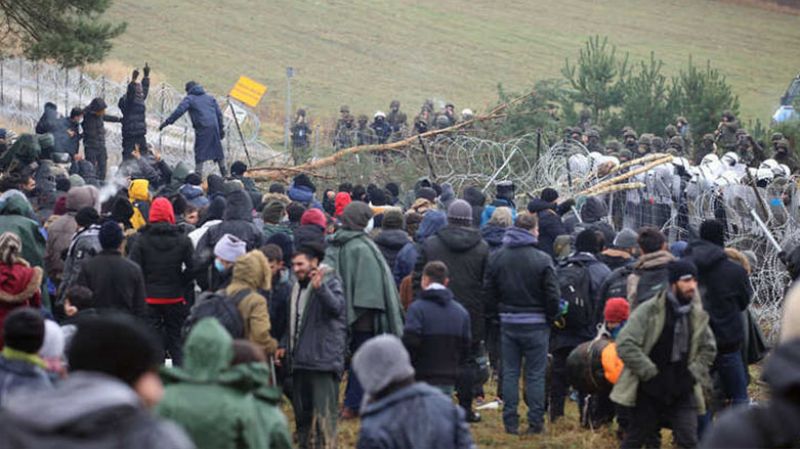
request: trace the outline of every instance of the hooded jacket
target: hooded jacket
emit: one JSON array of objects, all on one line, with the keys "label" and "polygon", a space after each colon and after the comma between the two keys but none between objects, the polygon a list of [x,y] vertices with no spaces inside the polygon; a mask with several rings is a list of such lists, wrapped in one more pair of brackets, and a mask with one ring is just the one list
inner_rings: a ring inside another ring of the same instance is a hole
[{"label": "hooded jacket", "polygon": [[271,396],[277,393],[274,388],[265,385],[270,375],[266,366],[262,364],[231,365],[234,356],[232,338],[219,323],[212,319],[204,319],[195,326],[185,342],[183,367],[163,368],[162,378],[166,386],[164,397],[156,410],[160,416],[173,420],[184,428],[200,449],[292,447],[286,419],[280,412],[269,415],[259,413],[259,407],[278,408],[273,404],[260,404],[256,397]]},{"label": "hooded jacket", "polygon": [[193,265],[193,247],[191,241],[175,223],[173,208],[166,198],[161,197],[154,201],[150,210],[150,224],[142,228],[131,244],[129,258],[141,268],[144,277],[147,303],[152,304],[182,303],[186,287],[192,281]]},{"label": "hooded jacket", "polygon": [[800,439],[800,428],[796,425],[800,420],[800,406],[796,394],[800,386],[800,340],[793,340],[779,345],[772,353],[765,365],[762,377],[770,387],[770,399],[756,406],[731,408],[721,414],[716,420],[700,446],[706,448],[768,448],[795,447]]},{"label": "hooded jacket", "polygon": [[739,350],[745,337],[743,320],[741,312],[747,309],[753,294],[753,290],[746,270],[740,265],[730,260],[722,247],[704,240],[698,240],[690,243],[687,249],[686,256],[690,258],[698,268],[698,279],[703,305],[710,318],[710,324],[715,336],[719,353],[726,353]]},{"label": "hooded jacket", "polygon": [[224,291],[228,297],[232,297],[244,289],[251,292],[239,302],[238,309],[242,317],[244,325],[244,337],[258,346],[268,355],[274,353],[277,348],[277,342],[270,334],[271,325],[268,311],[266,298],[260,294],[258,290],[267,291],[271,289],[271,274],[266,257],[259,251],[251,251],[238,259],[234,265],[231,282]]},{"label": "hooded jacket", "polygon": [[210,202],[203,191],[201,187],[189,184],[185,184],[180,187],[179,192],[187,201],[191,205],[199,209],[203,208],[208,206]]},{"label": "hooded jacket", "polygon": [[412,302],[407,312],[403,338],[403,342],[409,353],[416,375],[417,380],[440,386],[455,385],[459,366],[463,366],[470,354],[471,342],[471,329],[469,315],[462,305],[454,300],[452,292],[447,289],[429,289],[422,292],[416,301]]},{"label": "hooded jacket", "polygon": [[470,449],[475,447],[462,408],[455,405],[439,390],[424,383],[415,383],[391,393],[369,404],[361,410],[361,424],[357,449],[384,448],[405,448]]},{"label": "hooded jacket", "polygon": [[58,288],[59,294],[56,306],[63,304],[64,296],[67,289],[75,283],[84,263],[102,251],[99,241],[99,231],[100,227],[96,225],[91,225],[90,227],[80,230],[73,236],[64,261],[64,269],[62,273],[62,280]]},{"label": "hooded jacket", "polygon": [[428,261],[442,261],[447,265],[450,275],[450,282],[449,286],[455,297],[469,312],[472,330],[472,342],[473,346],[485,339],[485,305],[489,299],[483,284],[489,257],[489,247],[483,240],[478,229],[471,227],[448,225],[441,229],[422,243],[420,252],[414,269],[414,289],[418,292],[423,269]]},{"label": "hooded jacket", "polygon": [[116,311],[125,312],[144,319],[146,315],[145,300],[146,296],[144,280],[141,268],[137,264],[126,258],[117,250],[104,250],[84,263],[78,276],[76,284],[89,288],[93,293],[95,300],[95,308],[102,310],[112,309]]},{"label": "hooded jacket", "polygon": [[194,148],[196,161],[220,160],[225,159],[221,142],[224,127],[222,113],[217,102],[211,95],[207,94],[200,85],[194,85],[171,115],[166,119],[162,125],[170,125],[174,123],[184,114],[188,111],[195,134],[195,141]]},{"label": "hooded jacket", "polygon": [[419,245],[447,224],[447,220],[445,214],[440,211],[431,211],[425,214],[414,239],[414,241],[406,243],[396,256],[395,264],[392,268],[394,278],[398,286],[406,276],[412,274],[418,257]]},{"label": "hooded jacket", "polygon": [[54,133],[59,125],[59,116],[56,104],[49,102],[45,104],[43,114],[37,123],[35,130],[36,134]]},{"label": "hooded jacket", "polygon": [[84,133],[84,149],[86,154],[102,154],[106,153],[106,139],[105,122],[113,122],[117,123],[121,122],[121,118],[114,116],[105,114],[101,115],[96,114],[100,111],[107,109],[107,105],[102,98],[94,98],[91,102],[84,110],[82,126]]},{"label": "hooded jacket", "polygon": [[668,280],[667,264],[676,259],[668,250],[661,250],[653,253],[643,254],[633,266],[634,270],[632,274],[628,276],[626,289],[627,293],[627,299],[633,308],[653,297],[666,287]]},{"label": "hooded jacket", "polygon": [[146,76],[142,79],[141,83],[130,82],[127,87],[126,94],[119,99],[118,106],[123,115],[121,120],[122,126],[122,134],[124,138],[133,138],[145,136],[147,132],[146,117],[146,100],[149,94],[150,78]]},{"label": "hooded jacket", "polygon": [[60,383],[55,390],[33,391],[23,395],[13,395],[6,403],[0,416],[0,447],[23,449],[46,448],[75,449],[96,449],[112,447],[123,449],[143,449],[157,447],[167,449],[193,449],[193,445],[182,429],[172,423],[155,418],[144,407],[140,399],[130,387],[118,380],[104,374],[89,372],[76,372]]},{"label": "hooded jacket", "polygon": [[44,258],[49,277],[57,282],[61,280],[61,275],[64,268],[64,258],[69,247],[72,239],[78,228],[75,218],[76,212],[85,207],[97,207],[99,199],[99,191],[92,186],[72,187],[66,195],[66,201],[68,213],[59,217],[49,226]]},{"label": "hooded jacket", "polygon": [[539,220],[539,233],[538,240],[540,249],[549,255],[555,260],[555,252],[553,248],[555,240],[558,236],[568,234],[567,230],[558,214],[555,210],[555,204],[547,202],[539,198],[531,200],[528,206],[528,210],[533,213],[536,213]]},{"label": "hooded jacket", "polygon": [[398,254],[403,247],[411,241],[407,233],[401,229],[391,229],[389,230],[383,230],[376,236],[374,240],[389,267],[394,267]]},{"label": "hooded jacket", "polygon": [[31,206],[26,197],[20,191],[6,191],[0,198],[0,233],[11,232],[17,235],[20,239],[22,244],[21,257],[32,266],[39,267],[44,267],[44,256],[46,244],[45,238],[40,232],[38,223],[31,218],[34,214]]},{"label": "hooded jacket", "polygon": [[[42,360],[35,355],[29,355],[23,353],[23,357],[32,359],[13,358],[5,354],[0,355],[0,406],[12,395],[20,394],[24,395],[28,391],[46,391],[52,389],[52,384],[47,374],[44,370]],[[36,364],[42,362],[42,366]]]},{"label": "hooded jacket", "polygon": [[129,196],[129,200],[133,208],[133,215],[130,220],[132,227],[137,230],[147,224],[147,221],[149,217],[149,204],[150,198],[149,185],[149,181],[145,179],[134,179],[131,183],[128,190]]},{"label": "hooded jacket", "polygon": [[347,305],[347,322],[350,327],[361,318],[371,322],[366,323],[375,334],[386,333],[401,335],[403,326],[403,316],[397,290],[390,271],[379,250],[363,231],[352,231],[341,229],[330,237],[325,259],[326,264],[336,270],[341,277]]},{"label": "hooded jacket", "polygon": [[4,320],[10,312],[19,307],[32,307],[37,308],[41,307],[41,288],[43,277],[42,269],[38,267],[31,267],[25,260],[11,265],[0,263],[0,348],[2,348],[4,341],[2,332]]},{"label": "hooded jacket", "polygon": [[474,227],[480,227],[481,218],[486,201],[486,196],[481,190],[471,185],[464,190],[463,199],[469,203],[472,208],[473,221],[472,222]]},{"label": "hooded jacket", "polygon": [[[568,257],[564,264],[579,263],[587,270],[589,278],[589,297],[593,301],[590,312],[594,317],[594,313],[599,307],[599,298],[603,284],[606,279],[611,273],[608,267],[597,259],[593,254],[583,252],[579,252]],[[592,323],[581,329],[568,328],[555,330],[552,338],[551,349],[558,349],[568,347],[574,347],[584,342],[592,339],[596,334],[596,330]]]},{"label": "hooded jacket", "polygon": [[490,253],[492,253],[501,248],[503,243],[503,238],[508,228],[492,224],[488,224],[482,228],[481,233],[483,239],[489,245]]}]

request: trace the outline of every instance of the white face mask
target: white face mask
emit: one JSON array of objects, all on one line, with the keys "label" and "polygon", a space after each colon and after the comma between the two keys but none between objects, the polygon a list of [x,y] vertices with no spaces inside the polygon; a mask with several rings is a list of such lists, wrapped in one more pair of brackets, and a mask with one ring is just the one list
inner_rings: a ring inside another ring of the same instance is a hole
[{"label": "white face mask", "polygon": [[370,219],[365,229],[364,228],[364,232],[368,234],[371,233],[374,227],[374,218],[370,218]]}]

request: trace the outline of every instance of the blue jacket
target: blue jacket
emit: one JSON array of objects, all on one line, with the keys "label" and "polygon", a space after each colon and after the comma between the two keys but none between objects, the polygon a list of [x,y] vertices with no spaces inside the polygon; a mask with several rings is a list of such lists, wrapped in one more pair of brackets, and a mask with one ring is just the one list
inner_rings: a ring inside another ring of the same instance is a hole
[{"label": "blue jacket", "polygon": [[361,425],[357,449],[472,449],[474,445],[469,428],[465,421],[463,410],[438,390],[424,383],[415,383],[368,404],[361,412]]},{"label": "blue jacket", "polygon": [[484,227],[490,219],[496,208],[501,207],[507,207],[511,209],[512,217],[513,220],[516,221],[517,213],[515,204],[510,200],[503,198],[498,198],[493,202],[484,208],[481,218],[480,227]]},{"label": "blue jacket", "polygon": [[314,197],[314,192],[309,187],[302,185],[299,186],[292,184],[287,191],[287,196],[293,201],[301,204],[307,208],[316,208],[322,210],[322,206]]},{"label": "blue jacket", "polygon": [[168,126],[177,121],[180,117],[188,111],[195,133],[195,159],[199,161],[216,160],[222,160],[224,156],[221,140],[224,132],[222,113],[216,100],[205,92],[202,86],[195,85],[184,98],[172,114],[163,122]]},{"label": "blue jacket", "polygon": [[447,225],[446,215],[442,211],[434,210],[426,213],[420,225],[415,238],[415,242],[409,242],[398,252],[393,268],[393,275],[398,287],[403,279],[413,272],[417,259],[419,250],[417,246],[430,236],[434,234]]},{"label": "blue jacket", "polygon": [[179,189],[179,193],[187,200],[187,202],[191,205],[199,209],[206,207],[210,204],[210,200],[206,197],[201,187],[189,184],[185,184]]},{"label": "blue jacket", "polygon": [[53,388],[51,382],[44,370],[37,366],[26,361],[20,360],[12,360],[0,355],[0,404],[1,406],[10,394],[14,394],[24,389],[39,390],[39,391]]}]

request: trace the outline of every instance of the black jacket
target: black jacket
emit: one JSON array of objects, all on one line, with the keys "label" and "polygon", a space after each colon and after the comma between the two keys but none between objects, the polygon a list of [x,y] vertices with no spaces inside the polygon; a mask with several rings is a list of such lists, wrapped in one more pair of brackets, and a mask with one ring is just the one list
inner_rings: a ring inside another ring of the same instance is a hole
[{"label": "black jacket", "polygon": [[295,247],[299,247],[306,243],[314,243],[321,244],[324,248],[326,244],[324,229],[316,224],[308,224],[304,225],[301,225],[295,229],[291,236],[293,239]]},{"label": "black jacket", "polygon": [[146,115],[146,106],[145,102],[149,93],[150,77],[144,77],[141,83],[141,92],[138,96],[136,83],[132,82],[128,84],[126,94],[119,99],[118,106],[123,115],[121,120],[122,124],[122,135],[126,138],[131,138],[143,136],[147,134]]},{"label": "black jacket", "polygon": [[800,428],[797,424],[800,420],[800,402],[796,393],[800,390],[800,339],[780,344],[767,361],[763,374],[764,379],[771,389],[771,399],[757,406],[732,408],[721,414],[709,431],[700,446],[706,448],[769,448],[796,447],[800,438]]},{"label": "black jacket", "polygon": [[536,247],[536,240],[531,233],[521,228],[513,227],[508,229],[503,246],[490,257],[485,279],[485,284],[490,303],[487,308],[491,313],[537,313],[544,314],[550,323],[558,314],[560,294],[558,280],[551,257]]},{"label": "black jacket", "polygon": [[82,124],[84,135],[84,149],[87,154],[99,154],[106,153],[106,139],[104,122],[119,122],[122,120],[116,116],[106,115],[98,116],[96,113],[107,108],[106,102],[99,98],[95,98],[88,107],[84,109],[84,118]]},{"label": "black jacket", "polygon": [[479,188],[472,186],[466,188],[463,195],[465,201],[466,201],[472,206],[472,215],[473,219],[472,224],[475,227],[480,227],[481,219],[486,201],[486,196]]},{"label": "black jacket", "polygon": [[183,297],[185,288],[192,280],[193,266],[193,246],[191,241],[178,226],[163,222],[147,225],[141,229],[130,250],[129,257],[140,266],[144,276],[146,293],[148,298],[176,298]]},{"label": "black jacket", "polygon": [[699,240],[690,243],[685,254],[694,262],[698,269],[698,277],[703,305],[710,318],[710,325],[715,337],[719,354],[739,350],[744,339],[744,326],[741,312],[745,310],[749,304],[753,294],[753,290],[746,271],[742,266],[730,260],[725,253],[723,248],[707,241]]},{"label": "black jacket", "polygon": [[455,385],[459,366],[466,362],[470,354],[471,342],[471,329],[469,315],[461,305],[454,300],[452,292],[447,289],[434,290],[430,289],[422,292],[416,301],[412,302],[407,312],[403,336],[403,342],[409,352],[416,374],[416,379],[435,385]]},{"label": "black jacket", "polygon": [[560,217],[555,210],[556,205],[537,198],[531,201],[528,206],[528,210],[533,213],[536,213],[539,220],[539,226],[538,247],[543,251],[555,259],[555,253],[553,249],[555,240],[558,236],[568,234],[567,230]]},{"label": "black jacket", "polygon": [[144,279],[140,267],[135,263],[122,256],[120,252],[104,250],[84,264],[78,276],[76,284],[89,288],[93,293],[95,308],[101,311],[105,309],[112,309],[129,313],[145,319],[145,295]]},{"label": "black jacket", "polygon": [[397,256],[400,251],[405,245],[411,241],[407,233],[401,229],[392,229],[390,230],[383,230],[375,237],[374,241],[381,252],[389,267],[394,267]]},{"label": "black jacket", "polygon": [[489,252],[488,245],[483,241],[479,229],[471,227],[448,225],[424,241],[420,248],[414,272],[414,279],[415,291],[419,292],[419,282],[421,278],[421,274],[428,261],[443,261],[449,269],[450,279],[449,287],[457,299],[469,312],[472,329],[472,341],[473,347],[485,339],[485,306],[487,302],[487,295],[482,282],[487,268]]},{"label": "black jacket", "polygon": [[[73,156],[78,153],[80,140],[81,140],[80,125],[71,120],[69,117],[64,117],[60,119],[55,131],[53,133],[56,151],[68,153]],[[70,131],[73,135],[69,135]]]},{"label": "black jacket", "polygon": [[37,134],[55,133],[61,125],[59,115],[57,111],[57,107],[55,104],[48,102],[45,105],[43,114],[37,123],[35,130]]}]

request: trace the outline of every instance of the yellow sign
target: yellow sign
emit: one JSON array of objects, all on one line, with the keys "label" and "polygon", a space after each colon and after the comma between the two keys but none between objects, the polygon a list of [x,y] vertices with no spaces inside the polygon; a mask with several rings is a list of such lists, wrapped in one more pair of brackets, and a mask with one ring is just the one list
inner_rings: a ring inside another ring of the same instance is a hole
[{"label": "yellow sign", "polygon": [[260,101],[262,97],[267,91],[267,86],[263,85],[252,79],[242,75],[228,95],[250,107],[255,107]]}]

